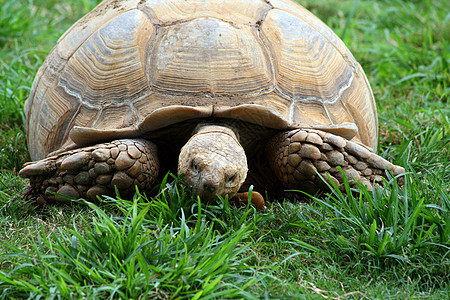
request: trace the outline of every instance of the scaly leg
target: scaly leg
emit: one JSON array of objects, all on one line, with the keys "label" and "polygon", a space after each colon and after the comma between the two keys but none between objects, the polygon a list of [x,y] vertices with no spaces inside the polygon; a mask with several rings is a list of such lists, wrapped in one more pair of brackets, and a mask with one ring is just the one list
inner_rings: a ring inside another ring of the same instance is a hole
[{"label": "scaly leg", "polygon": [[52,194],[55,193],[74,198],[85,198],[94,201],[98,195],[114,195],[116,187],[121,196],[127,196],[133,194],[136,186],[143,190],[150,188],[158,175],[159,167],[156,144],[143,139],[124,139],[68,151],[36,162],[27,163],[19,173],[21,177],[29,178],[30,182],[24,193],[25,199],[35,199],[40,204],[57,201],[65,203],[65,198]]},{"label": "scaly leg", "polygon": [[[329,178],[338,185],[343,184],[343,177],[337,166],[341,167],[351,186],[358,182],[362,183],[372,190],[372,183],[381,183],[387,169],[395,176],[403,173],[404,169],[391,163],[362,146],[356,143],[330,133],[309,129],[298,129],[278,134],[269,141],[267,148],[268,159],[274,172],[287,188],[300,189],[311,194],[320,189],[326,189],[326,185],[317,174],[318,173],[325,179]],[[399,178],[399,183],[403,182],[403,178]]]}]

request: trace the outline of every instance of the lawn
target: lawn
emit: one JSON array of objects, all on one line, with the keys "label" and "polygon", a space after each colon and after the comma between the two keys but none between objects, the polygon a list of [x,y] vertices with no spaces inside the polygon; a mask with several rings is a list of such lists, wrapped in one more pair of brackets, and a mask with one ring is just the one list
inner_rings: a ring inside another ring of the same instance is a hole
[{"label": "lawn", "polygon": [[133,199],[107,198],[96,205],[80,201],[71,205],[37,206],[22,199],[20,194],[27,182],[17,175],[23,163],[29,161],[25,135],[23,107],[38,68],[63,32],[99,2],[94,0],[38,0],[32,1],[0,0],[0,299],[47,298],[131,298],[305,298],[417,298],[448,299],[450,295],[450,109],[448,103],[450,91],[450,6],[448,1],[417,0],[413,1],[387,0],[383,1],[309,0],[300,2],[329,25],[342,39],[365,70],[377,101],[380,127],[379,154],[406,169],[405,185],[399,186],[394,179],[387,181],[384,187],[370,192],[365,189],[344,195],[336,188],[325,194],[304,197],[302,201],[271,199],[263,212],[251,207],[236,209],[225,199],[216,205],[202,205],[170,174],[163,178],[151,197],[138,192]]}]

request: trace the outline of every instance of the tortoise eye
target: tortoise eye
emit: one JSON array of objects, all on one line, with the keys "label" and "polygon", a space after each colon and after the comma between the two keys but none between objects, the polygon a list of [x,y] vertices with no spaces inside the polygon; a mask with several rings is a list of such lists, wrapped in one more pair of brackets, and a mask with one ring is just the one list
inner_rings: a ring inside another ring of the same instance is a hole
[{"label": "tortoise eye", "polygon": [[198,171],[198,165],[196,161],[194,160],[192,160],[191,167],[196,171]]},{"label": "tortoise eye", "polygon": [[235,180],[237,176],[236,172],[235,174],[231,176],[228,180],[230,182]]}]

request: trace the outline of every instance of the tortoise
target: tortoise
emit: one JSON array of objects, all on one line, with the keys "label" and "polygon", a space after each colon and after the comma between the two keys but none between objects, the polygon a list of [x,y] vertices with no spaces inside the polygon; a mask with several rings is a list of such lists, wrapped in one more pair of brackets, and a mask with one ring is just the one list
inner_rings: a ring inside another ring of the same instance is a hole
[{"label": "tortoise", "polygon": [[76,23],[62,36],[37,73],[25,107],[28,146],[33,162],[25,164],[19,175],[31,179],[24,194],[40,203],[66,200],[66,196],[94,200],[97,196],[112,194],[117,190],[123,195],[131,195],[137,189],[148,190],[155,184],[160,173],[171,170],[184,175],[183,182],[205,201],[213,199],[218,195],[231,197],[253,185],[257,191],[270,194],[294,188],[311,193],[328,187],[327,183],[343,184],[345,176],[353,187],[359,182],[370,188],[389,172],[396,176],[404,172],[402,167],[394,165],[376,154],[378,131],[376,104],[368,81],[361,67],[341,40],[324,23],[303,7],[289,0],[201,0],[132,0],[126,1],[106,0]]}]

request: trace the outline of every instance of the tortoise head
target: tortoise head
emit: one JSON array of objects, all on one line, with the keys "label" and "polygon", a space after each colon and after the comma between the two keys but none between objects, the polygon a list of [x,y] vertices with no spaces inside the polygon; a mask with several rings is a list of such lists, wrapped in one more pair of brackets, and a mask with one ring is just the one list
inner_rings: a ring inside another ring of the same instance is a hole
[{"label": "tortoise head", "polygon": [[227,127],[215,125],[204,125],[195,131],[193,135],[180,151],[178,167],[178,174],[184,174],[183,179],[184,183],[192,187],[194,192],[205,201],[209,201],[215,198],[216,195],[232,197],[237,193],[246,178],[248,169],[245,152],[234,132]]}]

